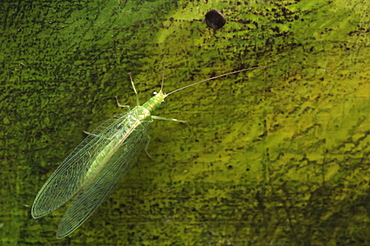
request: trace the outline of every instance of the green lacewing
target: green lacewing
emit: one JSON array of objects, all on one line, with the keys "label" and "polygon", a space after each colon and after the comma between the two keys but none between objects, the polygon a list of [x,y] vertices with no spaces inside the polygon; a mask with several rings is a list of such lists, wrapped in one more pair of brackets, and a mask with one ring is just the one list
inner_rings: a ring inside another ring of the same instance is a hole
[{"label": "green lacewing", "polygon": [[55,171],[42,187],[36,197],[31,210],[32,217],[36,219],[46,215],[57,209],[70,200],[72,200],[60,223],[57,233],[58,240],[68,236],[83,224],[111,193],[135,163],[138,157],[149,144],[148,127],[154,119],[184,122],[180,120],[163,118],[152,114],[162,103],[167,96],[189,87],[211,80],[253,69],[271,67],[263,66],[238,70],[213,77],[179,88],[167,94],[163,92],[163,81],[159,92],[142,105],[140,105],[136,89],[130,73],[131,83],[136,96],[137,106],[132,109],[127,105],[120,105],[117,98],[117,104],[121,107],[126,108],[127,112],[119,114],[105,121],[91,133],[86,132],[87,136],[72,152]]}]

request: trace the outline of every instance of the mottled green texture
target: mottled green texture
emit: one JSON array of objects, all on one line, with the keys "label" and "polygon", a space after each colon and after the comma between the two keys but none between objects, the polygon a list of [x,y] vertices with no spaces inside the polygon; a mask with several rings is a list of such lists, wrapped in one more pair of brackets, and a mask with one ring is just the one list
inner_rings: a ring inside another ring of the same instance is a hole
[{"label": "mottled green texture", "polygon": [[[370,94],[369,75],[370,53],[369,4],[365,1],[336,0],[332,1],[307,0],[297,1],[131,1],[40,1],[36,2],[24,1],[3,3],[0,12],[1,29],[0,76],[1,205],[0,237],[4,245],[274,245],[369,245],[370,119]],[[120,111],[115,105],[114,96],[119,96],[121,103],[134,105],[135,101],[127,73],[132,72],[142,102],[148,99],[152,90],[159,89],[163,61],[165,64],[165,92],[208,77],[241,68],[259,65],[277,65],[271,68],[252,71],[196,86],[169,96],[166,104],[156,112],[160,116],[177,118],[188,121],[187,125],[161,121],[153,123],[149,152],[154,156],[152,161],[144,154],[122,185],[82,227],[67,239],[58,242],[54,237],[65,207],[37,221],[31,218],[29,208],[42,185],[61,161],[84,137],[82,130],[90,131],[105,119]],[[226,25],[215,33],[202,20],[209,9],[219,9],[227,19]]]}]

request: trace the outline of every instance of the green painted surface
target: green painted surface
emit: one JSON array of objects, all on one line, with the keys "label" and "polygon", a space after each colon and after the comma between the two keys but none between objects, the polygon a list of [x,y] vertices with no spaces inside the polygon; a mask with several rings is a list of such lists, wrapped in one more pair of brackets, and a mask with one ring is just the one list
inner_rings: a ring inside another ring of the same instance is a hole
[{"label": "green painted surface", "polygon": [[[369,5],[364,1],[335,0],[331,1],[306,0],[300,1],[159,1],[72,1],[36,2],[22,1],[3,4],[0,10],[0,65],[0,134],[1,161],[0,236],[3,245],[369,245],[370,119],[370,52]],[[39,220],[32,219],[29,210],[38,191],[57,166],[84,137],[83,130],[91,131],[104,120],[121,110],[116,107],[114,96],[119,96],[120,102],[134,105],[135,101],[127,73],[132,72],[142,102],[148,99],[152,91],[159,88],[163,63],[165,63],[165,92],[225,72],[252,66],[277,65],[271,68],[252,71],[196,86],[170,96],[157,115],[188,120],[187,125],[168,122],[154,122],[150,131],[152,161],[144,154],[119,188],[84,225],[67,239],[57,241],[55,234],[65,207]],[[214,34],[203,21],[205,13],[212,8],[220,10],[227,19],[226,25]]]}]

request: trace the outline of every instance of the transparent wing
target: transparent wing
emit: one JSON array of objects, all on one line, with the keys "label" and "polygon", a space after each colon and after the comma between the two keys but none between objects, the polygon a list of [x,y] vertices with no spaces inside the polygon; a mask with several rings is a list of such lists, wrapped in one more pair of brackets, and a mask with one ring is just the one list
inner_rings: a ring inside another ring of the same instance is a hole
[{"label": "transparent wing", "polygon": [[63,205],[74,196],[84,183],[86,174],[99,153],[103,150],[105,146],[109,144],[117,133],[117,128],[126,121],[128,113],[123,113],[109,119],[103,123],[84,139],[62,163],[56,170],[43,186],[37,195],[31,210],[31,213],[34,218],[39,218],[53,211]]},{"label": "transparent wing", "polygon": [[105,165],[104,165],[86,181],[73,199],[70,205],[64,215],[60,224],[57,234],[57,238],[62,238],[67,236],[73,232],[89,218],[96,209],[100,206],[126,174],[136,161],[138,156],[142,153],[148,139],[147,130],[150,122],[142,122],[128,137],[125,141]]}]

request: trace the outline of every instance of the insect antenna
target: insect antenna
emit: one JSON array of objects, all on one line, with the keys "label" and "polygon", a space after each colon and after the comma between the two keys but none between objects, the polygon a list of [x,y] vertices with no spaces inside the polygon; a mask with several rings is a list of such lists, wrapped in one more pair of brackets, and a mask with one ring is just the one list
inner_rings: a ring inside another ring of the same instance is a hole
[{"label": "insect antenna", "polygon": [[226,76],[233,74],[239,73],[244,71],[257,69],[261,68],[265,68],[275,66],[273,65],[269,65],[271,66],[267,66],[253,67],[239,70],[227,73],[213,77],[203,80],[193,83],[177,89],[166,94],[167,96],[174,93],[189,87],[191,87],[198,84],[208,81],[212,80]]},{"label": "insect antenna", "polygon": [[164,64],[162,67],[162,80],[160,90],[161,92],[163,90],[164,82]]}]

